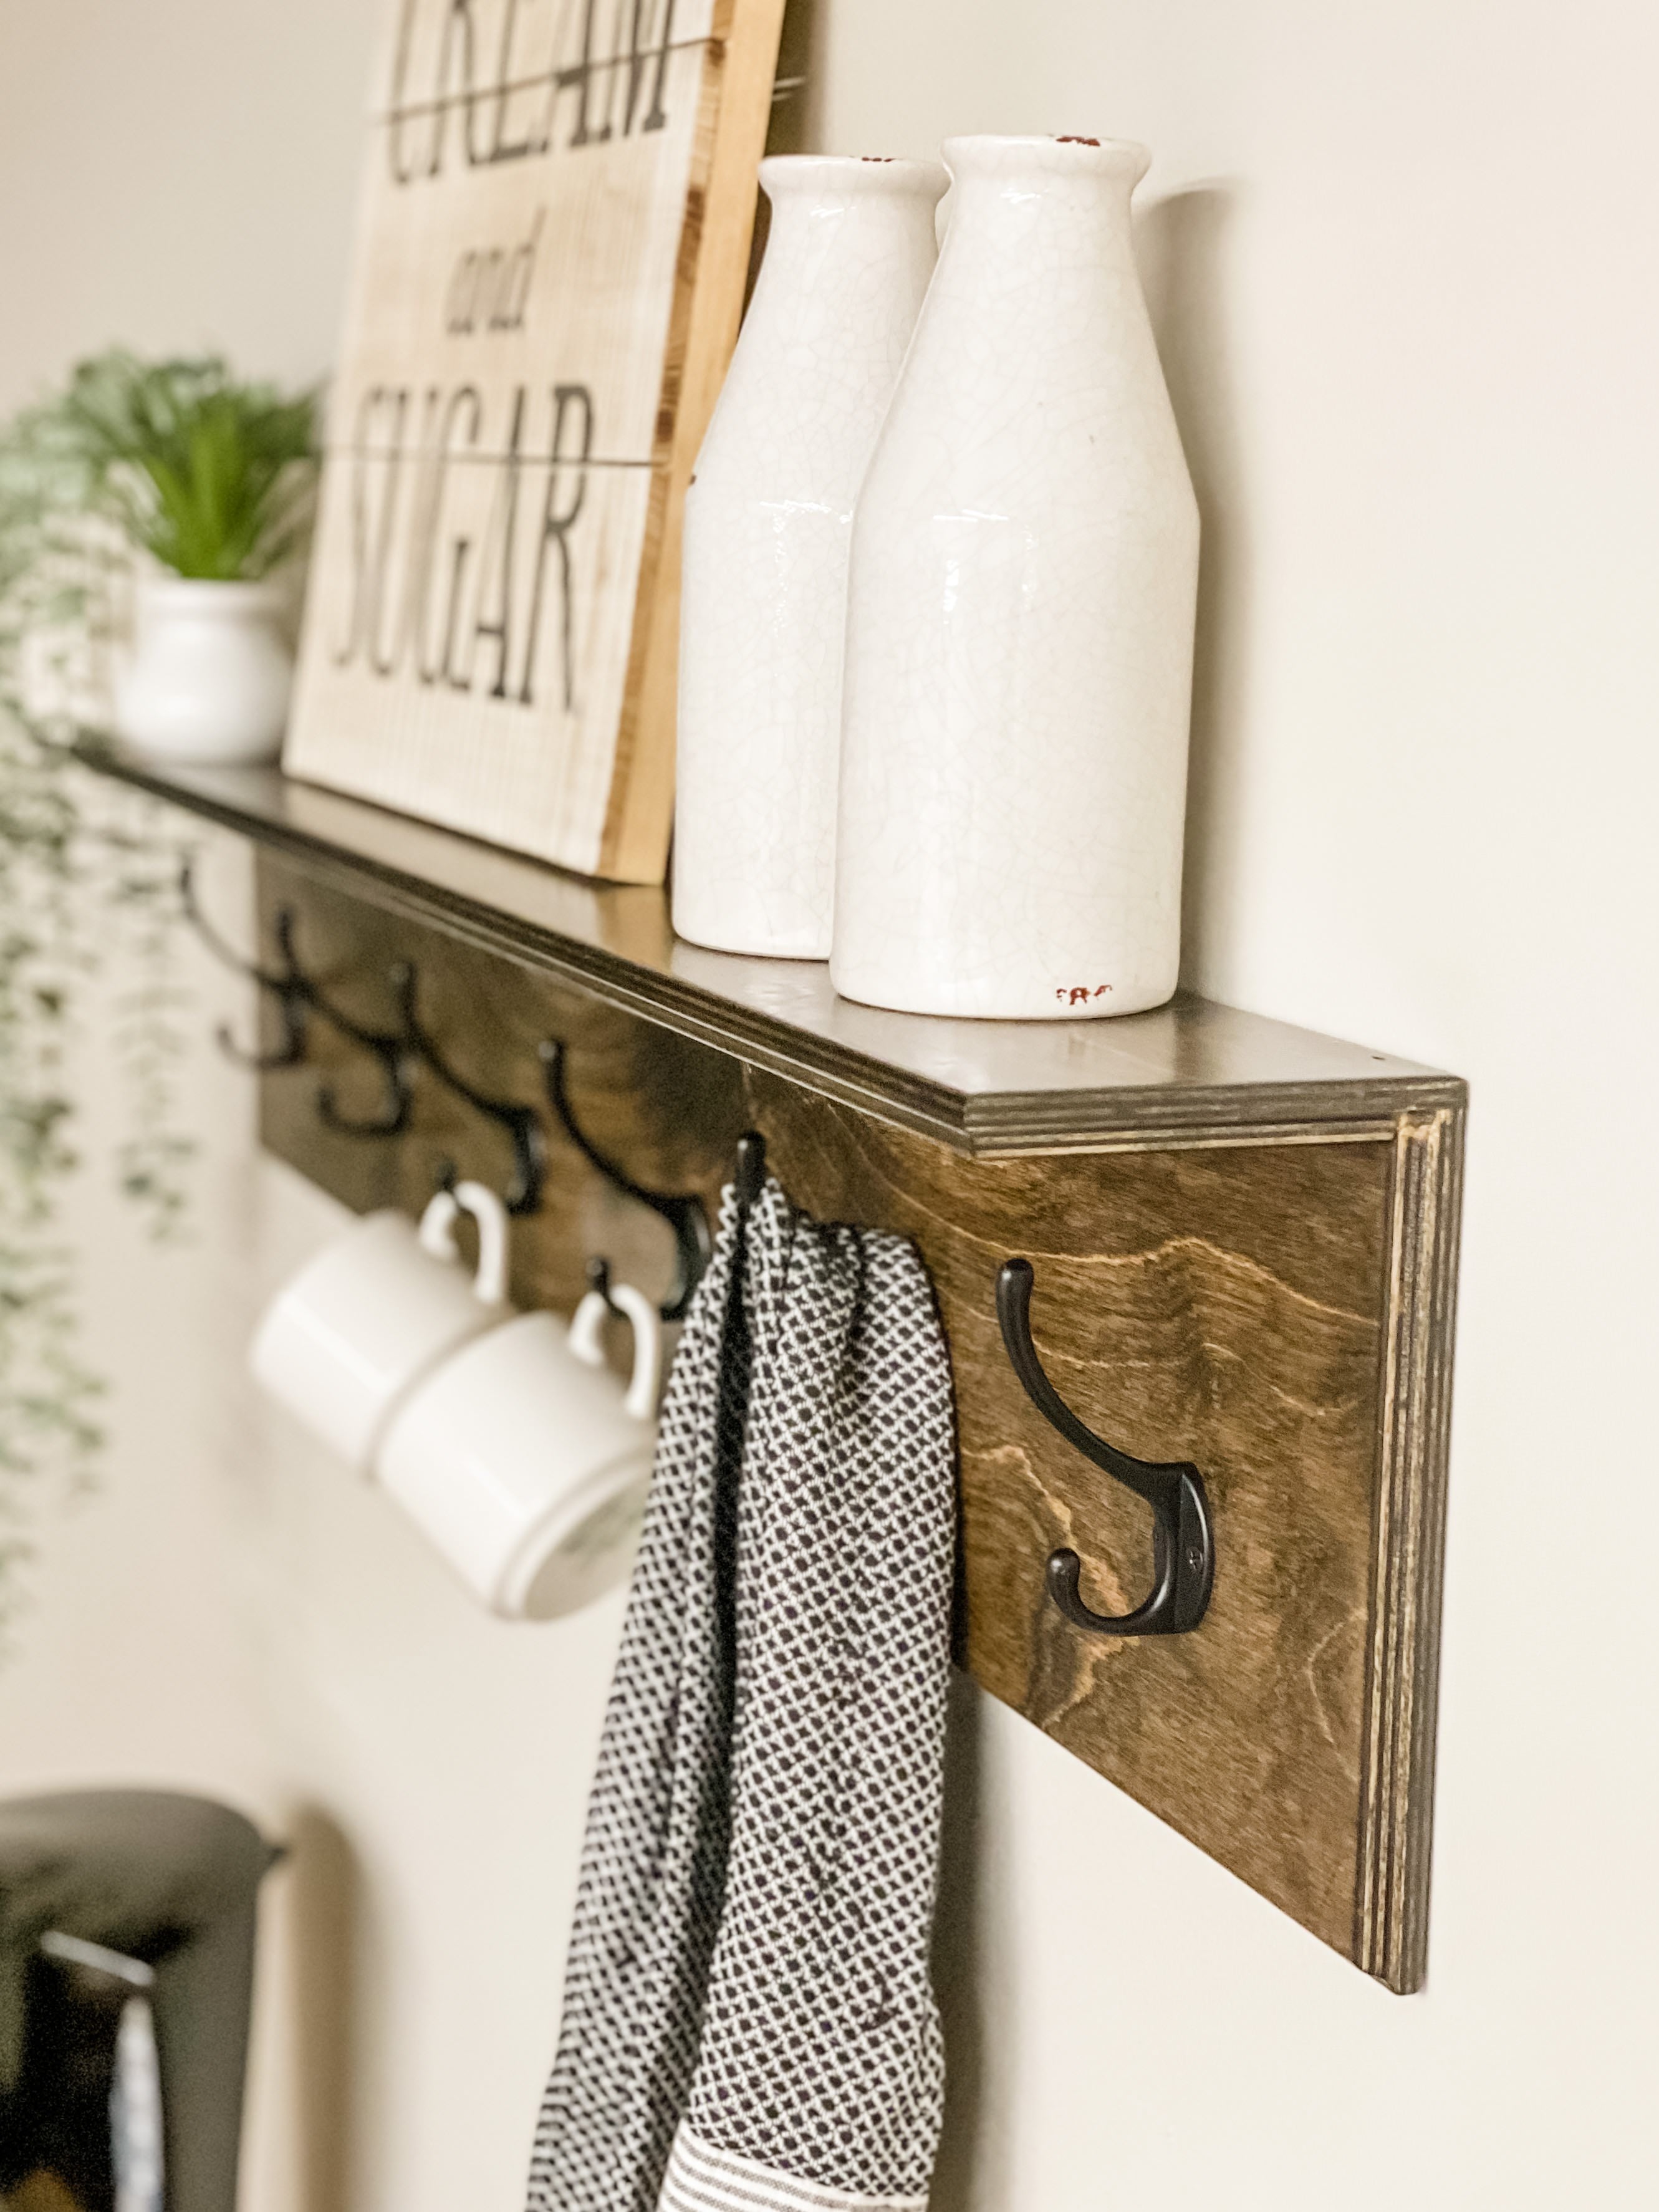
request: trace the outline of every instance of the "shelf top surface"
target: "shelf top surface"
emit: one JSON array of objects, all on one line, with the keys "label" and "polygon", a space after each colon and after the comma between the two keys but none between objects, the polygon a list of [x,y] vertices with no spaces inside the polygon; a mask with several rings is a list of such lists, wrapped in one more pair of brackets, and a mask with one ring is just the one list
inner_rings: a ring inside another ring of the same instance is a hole
[{"label": "shelf top surface", "polygon": [[1384,1121],[1402,1110],[1461,1105],[1462,1082],[1412,1062],[1185,994],[1155,1012],[1084,1021],[1017,1023],[905,1015],[864,1007],[834,993],[825,963],[747,957],[705,951],[674,937],[663,890],[597,883],[269,769],[191,767],[152,763],[89,738],[75,747],[82,763],[277,850],[362,896],[591,990],[602,998],[867,1110],[924,1130],[969,1152],[1042,1150],[1118,1135],[1225,1136],[1228,1132]]}]

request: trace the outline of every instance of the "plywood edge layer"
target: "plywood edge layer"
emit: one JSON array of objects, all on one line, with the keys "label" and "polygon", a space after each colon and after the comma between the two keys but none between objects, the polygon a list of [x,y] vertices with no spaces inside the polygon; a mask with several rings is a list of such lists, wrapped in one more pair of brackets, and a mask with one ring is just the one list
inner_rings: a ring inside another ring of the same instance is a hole
[{"label": "plywood edge layer", "polygon": [[1391,1207],[1384,1384],[1374,1524],[1373,1592],[1367,1676],[1354,1948],[1355,1961],[1399,1994],[1414,1993],[1425,1979],[1437,1682],[1457,1254],[1460,1226],[1464,1115],[1461,1107],[1402,1116],[1396,1136]]},{"label": "plywood edge layer", "polygon": [[1462,1109],[1467,1102],[1467,1086],[1457,1078],[1396,1076],[1375,1080],[1134,1088],[964,1097],[963,1132],[977,1156],[1074,1148],[1092,1150],[1115,1133],[1202,1143],[1303,1141],[1324,1133],[1334,1140],[1371,1141],[1390,1135],[1401,1113]]}]

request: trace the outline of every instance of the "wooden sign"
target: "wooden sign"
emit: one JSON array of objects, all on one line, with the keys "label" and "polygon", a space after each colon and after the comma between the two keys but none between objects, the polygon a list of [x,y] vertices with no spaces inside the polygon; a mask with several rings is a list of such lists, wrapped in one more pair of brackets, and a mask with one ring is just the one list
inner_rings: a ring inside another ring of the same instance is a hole
[{"label": "wooden sign", "polygon": [[285,764],[291,772],[595,876],[660,882],[672,819],[679,535],[683,494],[737,333],[784,0],[394,0],[378,77],[349,324],[334,391],[307,620]]}]

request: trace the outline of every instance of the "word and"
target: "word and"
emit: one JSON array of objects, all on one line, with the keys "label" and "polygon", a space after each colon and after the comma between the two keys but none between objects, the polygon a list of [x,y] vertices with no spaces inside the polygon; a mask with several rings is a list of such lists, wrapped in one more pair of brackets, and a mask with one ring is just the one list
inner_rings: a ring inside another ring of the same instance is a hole
[{"label": "word and", "polygon": [[386,144],[392,177],[399,186],[438,177],[453,166],[474,168],[584,148],[666,127],[665,100],[676,0],[403,0],[394,55]]},{"label": "word and", "polygon": [[[360,397],[349,453],[350,574],[343,629],[331,648],[337,667],[362,666],[381,679],[404,676],[527,708],[538,705],[550,657],[556,657],[563,710],[574,713],[577,526],[585,511],[593,433],[592,395],[581,384],[553,385],[544,396],[520,384],[513,392],[498,447],[485,440],[485,401],[475,384],[450,388],[374,386]],[[545,430],[539,444],[529,442],[536,415]]]},{"label": "word and", "polygon": [[446,296],[444,326],[449,335],[469,335],[479,331],[502,332],[522,329],[545,214],[544,209],[538,210],[528,237],[515,248],[469,249],[459,257]]}]

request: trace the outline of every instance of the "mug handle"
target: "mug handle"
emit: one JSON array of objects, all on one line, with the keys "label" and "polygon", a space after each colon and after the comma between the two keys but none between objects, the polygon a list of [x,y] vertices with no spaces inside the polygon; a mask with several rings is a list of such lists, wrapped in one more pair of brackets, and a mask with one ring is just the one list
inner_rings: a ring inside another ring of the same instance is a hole
[{"label": "mug handle", "polygon": [[[611,1287],[609,1302],[625,1315],[632,1328],[635,1346],[633,1370],[624,1402],[624,1410],[637,1421],[650,1421],[657,1412],[662,1386],[663,1333],[659,1309],[630,1285],[621,1283]],[[567,1341],[573,1356],[592,1367],[605,1364],[601,1330],[609,1308],[605,1294],[597,1290],[587,1292],[576,1308]]]},{"label": "mug handle", "polygon": [[475,1182],[465,1181],[436,1192],[421,1218],[417,1237],[422,1249],[434,1257],[454,1262],[459,1255],[453,1229],[459,1212],[471,1213],[479,1227],[479,1255],[473,1284],[474,1294],[484,1305],[501,1305],[506,1303],[508,1227],[504,1203],[494,1191]]}]

